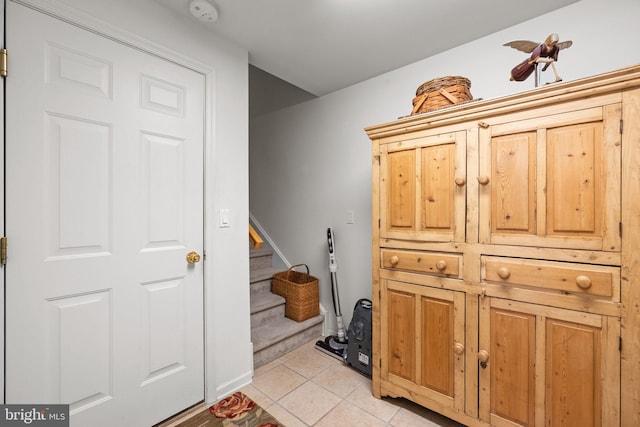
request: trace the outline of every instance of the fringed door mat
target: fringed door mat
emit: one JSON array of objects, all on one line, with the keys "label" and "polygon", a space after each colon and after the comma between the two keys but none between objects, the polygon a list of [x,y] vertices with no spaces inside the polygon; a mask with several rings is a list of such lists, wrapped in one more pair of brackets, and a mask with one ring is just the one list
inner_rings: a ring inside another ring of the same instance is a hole
[{"label": "fringed door mat", "polygon": [[284,427],[284,425],[277,420],[270,414],[247,396],[240,392],[237,392],[232,395],[207,408],[179,424],[175,427],[232,427],[236,426],[247,427]]}]

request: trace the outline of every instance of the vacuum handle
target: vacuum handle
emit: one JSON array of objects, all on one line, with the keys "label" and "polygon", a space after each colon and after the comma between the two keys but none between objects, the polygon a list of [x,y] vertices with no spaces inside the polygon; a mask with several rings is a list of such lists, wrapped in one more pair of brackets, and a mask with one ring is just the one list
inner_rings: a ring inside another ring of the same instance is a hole
[{"label": "vacuum handle", "polygon": [[335,253],[334,235],[331,226],[327,230],[327,237],[329,257],[329,269],[331,273],[337,272],[337,267],[338,269]]},{"label": "vacuum handle", "polygon": [[330,226],[327,230],[327,234],[328,250],[330,255],[332,255],[335,253],[334,240],[333,232],[331,227]]}]

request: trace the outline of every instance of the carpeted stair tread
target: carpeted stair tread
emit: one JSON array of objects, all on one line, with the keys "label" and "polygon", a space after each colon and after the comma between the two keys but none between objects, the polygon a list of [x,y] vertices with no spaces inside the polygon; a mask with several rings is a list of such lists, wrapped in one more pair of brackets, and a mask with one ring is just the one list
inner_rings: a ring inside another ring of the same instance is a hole
[{"label": "carpeted stair tread", "polygon": [[272,266],[273,256],[273,250],[268,248],[262,249],[250,249],[250,266],[251,270],[253,270]]},{"label": "carpeted stair tread", "polygon": [[254,283],[259,282],[265,280],[271,279],[275,273],[282,271],[282,268],[274,267],[266,267],[262,268],[256,269],[250,271],[250,283]]},{"label": "carpeted stair tread", "polygon": [[251,335],[254,348],[254,353],[286,339],[300,332],[323,322],[324,318],[321,314],[301,322],[297,322],[288,318],[282,318],[256,328],[251,331]]},{"label": "carpeted stair tread", "polygon": [[250,300],[250,304],[251,314],[253,314],[285,303],[285,299],[278,295],[274,294],[270,292],[266,292],[260,294],[252,295]]},{"label": "carpeted stair tread", "polygon": [[269,248],[264,248],[256,249],[252,247],[250,247],[250,256],[251,258],[255,257],[268,256],[273,254],[273,250]]}]

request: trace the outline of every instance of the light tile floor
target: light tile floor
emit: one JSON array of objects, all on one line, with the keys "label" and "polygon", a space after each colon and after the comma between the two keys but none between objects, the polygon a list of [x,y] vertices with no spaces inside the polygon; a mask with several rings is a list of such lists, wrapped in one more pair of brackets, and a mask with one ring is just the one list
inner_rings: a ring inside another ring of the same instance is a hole
[{"label": "light tile floor", "polygon": [[240,390],[281,421],[286,427],[330,426],[351,427],[383,427],[387,426],[400,427],[458,427],[462,425],[403,399],[376,399],[371,392],[371,380],[336,359],[315,349],[316,338],[296,350],[266,365],[256,369],[252,383]]}]

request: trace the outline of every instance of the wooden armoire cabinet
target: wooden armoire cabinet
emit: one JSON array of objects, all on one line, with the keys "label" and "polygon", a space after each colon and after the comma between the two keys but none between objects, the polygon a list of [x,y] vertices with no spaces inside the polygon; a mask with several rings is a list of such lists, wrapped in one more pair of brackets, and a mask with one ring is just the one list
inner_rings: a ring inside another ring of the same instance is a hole
[{"label": "wooden armoire cabinet", "polygon": [[640,426],[640,65],[576,81],[555,84],[496,99],[475,101],[366,128],[372,143],[373,271],[373,395],[404,397],[469,426]]}]

